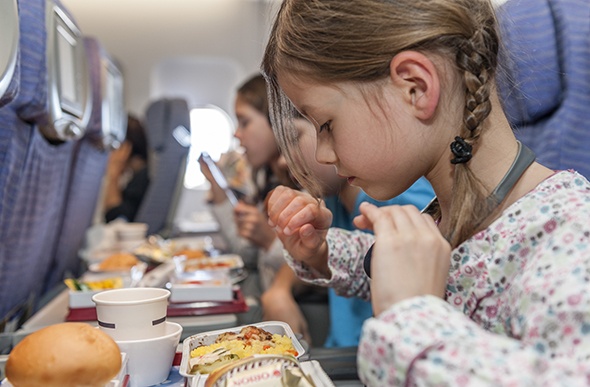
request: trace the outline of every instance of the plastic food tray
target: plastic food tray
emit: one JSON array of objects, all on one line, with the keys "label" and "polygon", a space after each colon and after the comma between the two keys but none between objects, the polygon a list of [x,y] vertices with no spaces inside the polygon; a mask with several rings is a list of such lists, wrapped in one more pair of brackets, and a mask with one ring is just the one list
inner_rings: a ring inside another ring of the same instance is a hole
[{"label": "plastic food tray", "polygon": [[297,358],[301,357],[305,352],[305,350],[297,338],[288,324],[278,321],[267,321],[265,322],[250,324],[232,328],[207,332],[191,336],[185,339],[183,343],[182,359],[179,370],[180,374],[188,378],[195,378],[204,383],[208,375],[206,374],[190,374],[188,364],[190,357],[190,352],[198,347],[209,345],[214,343],[218,335],[228,332],[233,332],[238,333],[243,328],[247,326],[254,326],[265,330],[273,334],[285,335],[291,339],[293,346],[298,353]]},{"label": "plastic food tray", "polygon": [[186,272],[205,271],[230,270],[230,271],[242,269],[245,266],[241,256],[234,254],[226,254],[213,257],[187,259],[181,255],[173,258],[177,266],[176,269],[177,272]]},{"label": "plastic food tray", "polygon": [[170,302],[213,301],[231,301],[233,298],[233,286],[230,280],[228,273],[218,271],[216,272],[196,272],[174,277],[171,281],[170,288],[171,293]]}]

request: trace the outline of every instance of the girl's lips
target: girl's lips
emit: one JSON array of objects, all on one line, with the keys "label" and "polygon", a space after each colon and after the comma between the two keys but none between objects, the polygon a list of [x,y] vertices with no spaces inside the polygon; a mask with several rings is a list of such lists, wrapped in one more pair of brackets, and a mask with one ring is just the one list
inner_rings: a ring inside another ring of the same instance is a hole
[{"label": "girl's lips", "polygon": [[343,179],[346,179],[349,185],[350,184],[355,180],[355,177],[353,176],[345,176],[338,174],[338,178],[339,177]]}]

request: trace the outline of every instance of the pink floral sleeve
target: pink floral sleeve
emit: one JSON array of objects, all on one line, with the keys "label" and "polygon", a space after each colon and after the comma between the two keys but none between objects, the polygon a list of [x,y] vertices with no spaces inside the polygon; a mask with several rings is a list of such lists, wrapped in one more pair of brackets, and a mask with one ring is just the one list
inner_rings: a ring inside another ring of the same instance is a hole
[{"label": "pink floral sleeve", "polygon": [[[322,275],[306,265],[296,261],[285,250],[285,258],[298,276],[303,280],[317,284],[334,288],[337,294],[345,296],[355,296],[366,300],[370,300],[370,280],[365,274],[363,266],[363,259],[366,252],[374,241],[374,235],[360,231],[349,231],[338,228],[330,228],[327,235],[327,241],[329,248],[329,252],[328,265],[332,273],[332,277],[328,279],[322,277]],[[351,278],[356,279],[351,282]]]},{"label": "pink floral sleeve", "polygon": [[[393,305],[381,314],[365,322],[358,352],[358,369],[361,380],[368,386],[420,385],[425,386],[590,386],[590,183],[578,173],[562,171],[549,178],[506,210],[494,223],[453,250],[445,300],[430,296],[415,297]],[[346,234],[336,233],[328,237],[335,254],[330,254],[331,279],[319,279],[314,273],[306,272],[307,279],[334,286],[348,294],[355,292],[368,296],[369,281],[364,274],[357,253],[368,247],[370,239],[355,233]],[[362,247],[345,246],[348,242]],[[299,267],[302,276],[305,268]]]},{"label": "pink floral sleeve", "polygon": [[581,176],[567,171],[553,176],[512,206],[488,228],[465,242],[452,252],[446,301],[432,296],[416,297],[394,305],[380,315],[365,322],[358,355],[359,373],[364,383],[371,386],[398,385],[428,385],[461,386],[481,385],[516,386],[582,386],[590,383],[590,184]]}]

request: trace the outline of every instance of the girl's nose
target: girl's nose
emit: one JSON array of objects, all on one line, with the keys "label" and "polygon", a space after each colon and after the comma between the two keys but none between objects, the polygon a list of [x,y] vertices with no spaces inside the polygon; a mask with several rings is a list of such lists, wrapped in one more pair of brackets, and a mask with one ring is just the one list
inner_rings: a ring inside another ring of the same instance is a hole
[{"label": "girl's nose", "polygon": [[325,136],[317,136],[317,145],[315,155],[317,161],[322,164],[335,164],[337,159],[336,155],[333,149],[332,143],[330,139],[322,138]]}]

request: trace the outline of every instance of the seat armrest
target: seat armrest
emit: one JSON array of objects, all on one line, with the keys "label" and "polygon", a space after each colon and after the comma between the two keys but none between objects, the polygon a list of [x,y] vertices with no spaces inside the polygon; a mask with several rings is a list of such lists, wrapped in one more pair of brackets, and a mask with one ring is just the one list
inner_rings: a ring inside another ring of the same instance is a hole
[{"label": "seat armrest", "polygon": [[358,380],[357,363],[356,364],[357,354],[357,347],[344,347],[342,348],[311,348],[310,351],[305,360],[314,360],[318,361],[323,369],[330,378],[335,381],[352,380]]}]

